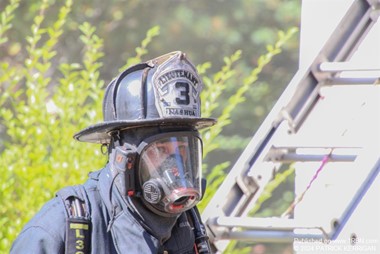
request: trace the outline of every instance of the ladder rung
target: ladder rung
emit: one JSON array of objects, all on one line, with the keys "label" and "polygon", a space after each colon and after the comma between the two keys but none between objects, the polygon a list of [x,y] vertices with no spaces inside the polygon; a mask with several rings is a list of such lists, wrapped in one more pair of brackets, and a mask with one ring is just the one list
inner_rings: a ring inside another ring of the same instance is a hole
[{"label": "ladder rung", "polygon": [[326,239],[323,234],[302,234],[286,231],[270,231],[262,230],[264,231],[256,230],[250,230],[246,231],[233,231],[227,232],[220,238],[221,240],[226,239],[232,240],[233,239],[238,240],[242,240],[254,242],[261,242],[273,243],[271,242],[279,243],[283,242],[284,243],[291,243],[298,239],[306,240],[311,239],[318,241],[323,241],[321,240]]},{"label": "ladder rung", "polygon": [[364,78],[350,77],[343,77],[345,78],[340,77],[336,78],[337,77],[333,78],[330,78],[326,84],[329,85],[369,85],[376,84],[380,82],[380,77],[370,77]]},{"label": "ladder rung", "polygon": [[324,62],[319,65],[319,70],[323,72],[332,72],[351,71],[380,71],[380,66],[372,66],[374,65],[367,66],[363,65],[363,63],[358,64],[349,62]]},{"label": "ladder rung", "polygon": [[222,216],[214,218],[210,218],[210,223],[208,224],[213,224],[217,226],[232,228],[236,227],[253,229],[258,230],[268,230],[287,231],[291,231],[297,229],[317,229],[324,233],[322,227],[312,224],[299,223],[293,219],[279,218],[274,217],[272,218],[263,218],[243,217],[239,217]]},{"label": "ladder rung", "polygon": [[265,158],[268,161],[283,162],[306,161],[322,161],[325,156],[329,154],[329,161],[342,162],[348,161],[346,162],[354,161],[358,154],[357,150],[361,147],[301,147],[294,146],[290,147],[272,147]]},{"label": "ladder rung", "polygon": [[[322,161],[325,156],[321,155],[311,155],[305,154],[287,153],[289,154],[284,154],[280,159],[280,161],[285,162],[302,161],[300,162],[311,161]],[[329,161],[342,162],[346,162],[355,161],[355,160],[357,156],[355,155],[339,155],[331,154],[329,158]],[[279,161],[278,159],[275,161]]]}]

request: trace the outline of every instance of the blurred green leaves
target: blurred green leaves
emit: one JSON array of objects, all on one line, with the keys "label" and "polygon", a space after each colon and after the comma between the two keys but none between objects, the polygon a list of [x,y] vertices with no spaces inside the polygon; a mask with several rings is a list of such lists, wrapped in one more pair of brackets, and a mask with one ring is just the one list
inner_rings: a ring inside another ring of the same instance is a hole
[{"label": "blurred green leaves", "polygon": [[19,1],[21,0],[12,0],[6,7],[4,11],[2,11],[0,18],[0,45],[8,41],[8,39],[9,38],[5,37],[5,33],[12,27],[12,23],[11,23],[14,17],[14,13],[15,9],[19,6]]},{"label": "blurred green leaves", "polygon": [[[255,68],[251,71],[249,75],[243,78],[243,84],[235,87],[235,91],[228,100],[228,102],[223,109],[218,117],[218,123],[213,127],[202,132],[203,136],[204,149],[203,150],[204,156],[219,148],[217,140],[224,127],[231,124],[232,111],[236,110],[237,106],[245,101],[245,95],[248,90],[253,88],[253,86],[258,79],[260,74],[265,66],[270,63],[273,57],[281,53],[282,47],[298,30],[293,28],[285,32],[279,31],[277,41],[272,45],[266,45],[267,52],[259,57]],[[207,117],[215,114],[214,110],[219,107],[220,97],[221,95],[228,85],[227,81],[236,75],[236,71],[234,70],[234,66],[241,56],[241,51],[238,51],[229,57],[224,57],[224,62],[225,64],[220,71],[213,75],[213,79],[209,79],[208,77],[203,77],[206,87],[206,89],[201,96],[204,105],[202,109],[202,115]],[[204,199],[205,201],[200,204],[200,210],[203,210],[207,203],[215,192],[226,175],[219,172],[225,172],[225,169],[229,166],[229,162],[223,162],[216,166],[210,171],[206,171],[207,175],[208,187],[206,190]],[[200,66],[200,73],[203,73],[205,66]],[[204,170],[208,169],[205,165]]]},{"label": "blurred green leaves", "polygon": [[[56,47],[60,37],[64,31],[64,26],[72,6],[72,1],[67,1],[60,9],[56,21],[51,25],[44,23],[44,13],[48,7],[47,2],[41,2],[39,15],[35,17],[34,22],[31,26],[31,35],[26,38],[27,55],[24,60],[16,64],[11,65],[2,59],[0,63],[1,68],[0,77],[1,82],[0,105],[0,124],[5,130],[5,136],[1,137],[2,143],[0,157],[2,173],[0,177],[0,199],[2,203],[0,210],[1,217],[0,242],[0,250],[4,251],[9,249],[11,243],[21,228],[41,206],[45,202],[54,196],[55,192],[64,185],[83,182],[89,169],[95,169],[101,167],[105,160],[94,147],[77,146],[71,136],[81,128],[87,127],[88,123],[101,119],[101,92],[104,83],[99,78],[100,59],[103,55],[102,50],[103,42],[95,33],[96,29],[88,23],[84,23],[80,28],[82,34],[80,38],[84,46],[82,62],[70,64],[62,62],[54,66],[52,64],[57,56]],[[51,74],[54,68],[60,70],[60,74],[56,76]]]}]

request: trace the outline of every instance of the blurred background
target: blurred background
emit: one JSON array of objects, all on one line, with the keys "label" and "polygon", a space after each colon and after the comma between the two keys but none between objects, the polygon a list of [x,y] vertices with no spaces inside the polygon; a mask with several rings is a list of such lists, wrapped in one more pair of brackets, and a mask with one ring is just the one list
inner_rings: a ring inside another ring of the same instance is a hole
[{"label": "blurred background", "polygon": [[[174,50],[181,50],[187,53],[192,62],[198,64],[209,62],[213,63],[210,72],[220,69],[223,64],[223,58],[232,54],[237,50],[242,50],[242,56],[236,68],[242,77],[256,66],[257,58],[266,51],[266,45],[276,43],[278,31],[299,26],[301,0],[237,0],[233,1],[221,0],[202,1],[198,0],[177,0],[159,1],[147,0],[143,1],[133,0],[87,1],[74,1],[72,10],[68,17],[67,30],[60,38],[57,47],[59,56],[53,61],[66,62],[79,62],[83,46],[77,41],[80,34],[78,25],[86,21],[96,27],[96,34],[104,40],[104,50],[103,65],[100,69],[100,75],[107,85],[113,77],[118,75],[120,67],[126,63],[126,59],[135,55],[135,49],[145,37],[148,30],[159,25],[160,33],[149,46],[147,55],[142,58],[146,60]],[[224,129],[223,136],[229,139],[228,147],[220,147],[223,151],[223,158],[234,161],[251,136],[257,128],[298,68],[299,35],[297,34],[285,44],[283,52],[275,57],[260,75],[259,80],[246,94],[246,101],[235,110],[232,117],[233,123]],[[0,57],[11,63],[18,64],[26,56],[25,39],[31,33],[30,25],[38,12],[41,1],[21,1],[15,13],[13,28],[10,32],[12,46],[4,45],[0,46]],[[55,20],[62,3],[53,0],[51,6],[46,11],[46,22]],[[227,91],[222,96],[228,99],[235,88],[243,83],[239,75]],[[4,8],[9,1],[1,0],[0,9]],[[219,112],[226,106],[221,104]]]}]

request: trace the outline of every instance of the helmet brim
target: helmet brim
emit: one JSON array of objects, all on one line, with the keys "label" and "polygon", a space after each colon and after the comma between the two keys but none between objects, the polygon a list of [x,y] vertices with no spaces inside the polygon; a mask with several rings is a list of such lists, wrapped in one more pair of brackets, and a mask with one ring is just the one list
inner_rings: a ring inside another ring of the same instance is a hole
[{"label": "helmet brim", "polygon": [[160,119],[138,120],[131,121],[125,120],[106,122],[99,123],[86,128],[80,131],[74,135],[75,139],[82,142],[88,142],[93,143],[106,144],[110,143],[111,137],[111,133],[117,130],[121,130],[125,129],[141,127],[158,126],[191,126],[198,130],[213,126],[217,121],[213,118],[170,118],[164,119]]}]

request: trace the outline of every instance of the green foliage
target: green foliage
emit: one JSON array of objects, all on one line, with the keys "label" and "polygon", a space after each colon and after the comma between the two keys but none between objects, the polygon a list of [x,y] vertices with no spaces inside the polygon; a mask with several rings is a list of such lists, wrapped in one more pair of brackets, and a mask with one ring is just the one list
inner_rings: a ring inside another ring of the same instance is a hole
[{"label": "green foliage", "polygon": [[122,71],[131,66],[141,62],[142,61],[142,57],[147,53],[148,53],[147,46],[152,42],[153,38],[159,35],[160,31],[160,27],[159,26],[155,26],[151,28],[150,28],[147,33],[145,39],[142,41],[141,46],[140,46],[135,49],[136,55],[137,56],[129,58],[127,62],[124,66],[119,69],[119,71]]},{"label": "green foliage", "polygon": [[225,251],[226,253],[235,254],[249,254],[252,250],[252,248],[250,247],[239,247],[237,241],[231,241],[227,247]]},{"label": "green foliage", "polygon": [[[88,171],[103,167],[107,158],[101,155],[99,146],[84,143],[80,144],[71,138],[74,133],[94,123],[102,121],[102,98],[105,84],[100,77],[104,61],[104,40],[98,35],[98,27],[88,22],[70,22],[70,14],[75,10],[72,0],[65,1],[62,5],[48,0],[33,3],[30,7],[31,12],[35,15],[25,38],[21,41],[12,41],[7,37],[12,31],[15,13],[20,6],[18,0],[11,0],[0,15],[0,45],[8,52],[21,52],[17,57],[12,58],[2,52],[0,62],[0,152],[1,170],[0,181],[0,253],[8,252],[12,242],[23,226],[55,192],[64,186],[77,184],[85,181]],[[290,29],[287,33],[280,32],[278,41],[273,45],[267,47],[267,53],[258,59],[257,66],[245,79],[241,86],[232,88],[235,92],[229,99],[227,104],[223,104],[224,109],[218,118],[219,122],[214,128],[203,132],[205,156],[218,149],[220,144],[217,140],[223,128],[231,123],[230,118],[232,111],[244,101],[244,95],[256,81],[260,72],[281,50],[284,44],[295,31]],[[210,78],[207,73],[213,66],[208,62],[198,66],[205,83],[205,89],[202,95],[203,109],[203,117],[213,116],[216,110],[222,106],[221,100],[224,93],[231,88],[231,80],[242,74],[237,72],[235,66],[242,56],[242,50],[237,50],[233,55],[223,58],[224,66]],[[223,162],[207,172],[208,189],[202,205],[206,204],[225,177],[225,171],[231,163]],[[160,26],[153,26],[147,33],[140,46],[135,49],[136,55],[128,58],[122,69],[141,61],[154,37],[160,34]],[[80,47],[81,54],[77,56],[76,61],[70,61],[63,49],[65,34],[74,30],[80,33],[78,42],[73,47]],[[59,9],[54,8],[59,4]]]},{"label": "green foliage", "polygon": [[[0,224],[0,250],[7,250],[16,235],[42,204],[52,197],[57,190],[66,184],[73,184],[86,179],[86,172],[81,169],[99,167],[104,160],[93,147],[79,147],[70,137],[75,131],[86,126],[90,122],[100,118],[101,100],[100,93],[103,82],[99,80],[99,73],[102,42],[94,33],[96,29],[85,23],[80,28],[83,34],[80,39],[85,45],[82,64],[71,64],[63,63],[53,66],[54,58],[57,54],[55,47],[63,31],[66,20],[72,5],[72,1],[67,1],[60,9],[56,20],[52,25],[44,24],[44,13],[50,4],[46,1],[39,5],[39,14],[35,18],[31,28],[31,35],[26,37],[27,58],[11,67],[5,60],[0,62],[1,69],[0,76],[1,83],[0,104],[0,124],[6,131],[0,159],[2,167],[0,191],[0,199],[2,203],[0,210],[1,217]],[[62,72],[60,77],[56,76],[52,77],[50,73],[57,68]],[[95,158],[90,160],[83,158]]]},{"label": "green foliage", "polygon": [[0,45],[5,43],[9,40],[8,39],[7,37],[4,37],[5,33],[12,27],[12,23],[11,23],[14,17],[14,13],[15,9],[19,6],[19,1],[21,0],[12,0],[9,5],[6,6],[5,10],[1,13],[0,18]]},{"label": "green foliage", "polygon": [[[103,83],[99,78],[100,59],[103,55],[102,50],[103,41],[95,34],[95,28],[84,22],[79,28],[82,33],[80,39],[84,46],[82,63],[62,63],[53,66],[54,61],[57,54],[55,48],[64,30],[64,26],[72,5],[72,1],[67,1],[60,9],[55,22],[49,26],[44,24],[44,13],[49,6],[47,0],[39,5],[40,14],[36,16],[31,27],[31,35],[26,37],[26,49],[28,53],[26,59],[14,66],[10,66],[6,61],[1,61],[0,123],[6,131],[0,159],[2,167],[0,191],[0,201],[2,199],[0,227],[0,250],[7,250],[16,235],[41,205],[53,196],[56,191],[64,185],[82,182],[86,179],[87,170],[99,167],[104,163],[105,159],[99,155],[98,147],[86,146],[78,146],[75,141],[69,138],[77,131],[88,126],[89,122],[99,121],[101,117],[101,94]],[[56,70],[60,70],[60,74],[55,76],[50,75]]]},{"label": "green foliage", "polygon": [[[204,142],[206,143],[204,151],[205,155],[218,148],[214,141],[221,132],[223,128],[231,123],[231,115],[233,110],[240,104],[245,101],[244,95],[258,79],[259,75],[263,69],[273,58],[275,56],[281,53],[281,47],[299,30],[296,28],[291,28],[285,34],[282,30],[278,32],[278,38],[274,45],[266,45],[267,52],[259,57],[257,62],[257,66],[252,70],[250,74],[243,79],[243,83],[229,99],[223,110],[221,115],[218,118],[218,124],[204,133]],[[234,63],[239,60],[242,52],[240,50],[235,52],[232,56],[224,58],[224,65],[221,70],[214,75],[212,80],[207,77],[203,77],[206,88],[201,97],[204,102],[203,110],[202,113],[205,118],[212,115],[214,110],[219,106],[218,100],[222,93],[227,87],[227,81],[235,76],[236,72],[233,68]],[[199,67],[201,74],[204,73],[206,68],[211,66],[208,63],[207,64]]]},{"label": "green foliage", "polygon": [[[293,191],[287,191],[285,192],[280,187],[287,184],[291,186],[293,182],[291,179],[294,174],[294,168],[291,164],[289,167],[278,171],[274,177],[265,187],[255,204],[251,209],[248,214],[248,216],[253,217],[277,217],[285,211],[287,207],[291,204],[294,197]],[[251,243],[241,243],[233,239],[228,245],[224,253],[239,254],[247,254],[251,253],[252,249]],[[276,201],[271,203],[272,204],[267,204],[277,191],[281,192],[280,198],[278,196]]]},{"label": "green foliage", "polygon": [[[229,99],[221,114],[218,118],[218,123],[213,127],[203,132],[204,150],[204,156],[207,156],[209,153],[218,148],[218,142],[215,142],[225,126],[229,125],[231,122],[231,115],[234,109],[240,104],[244,102],[244,95],[253,85],[258,79],[259,75],[263,69],[273,58],[275,56],[281,53],[282,46],[298,31],[296,28],[291,28],[285,33],[282,31],[278,32],[278,38],[274,45],[266,45],[267,52],[258,58],[257,65],[248,76],[243,79],[243,83]],[[224,58],[225,65],[223,66],[221,70],[214,75],[212,80],[206,77],[203,77],[205,83],[206,89],[202,95],[204,103],[202,115],[206,117],[212,115],[213,111],[219,106],[218,100],[223,91],[227,88],[227,81],[235,76],[236,72],[233,68],[233,64],[241,57],[241,51],[237,51],[232,56]],[[201,212],[207,204],[207,203],[216,191],[220,184],[224,180],[225,174],[220,172],[229,166],[228,162],[226,162],[213,168],[211,173],[207,175],[208,186],[205,193],[204,200],[206,200],[199,205]],[[204,73],[209,64],[205,66],[199,66],[200,73]]]},{"label": "green foliage", "polygon": [[[269,182],[265,187],[262,194],[259,197],[254,207],[250,210],[249,215],[251,216],[255,215],[258,216],[257,214],[260,209],[263,205],[265,201],[269,200],[272,196],[273,192],[282,184],[292,175],[294,174],[294,167],[290,167],[282,172],[277,172],[274,178],[274,179]],[[275,216],[275,215],[271,210],[270,214],[266,214],[262,217],[267,216]],[[289,205],[290,200],[286,200],[289,202],[285,202],[284,201],[285,205]],[[284,209],[281,210],[284,211]]]}]

